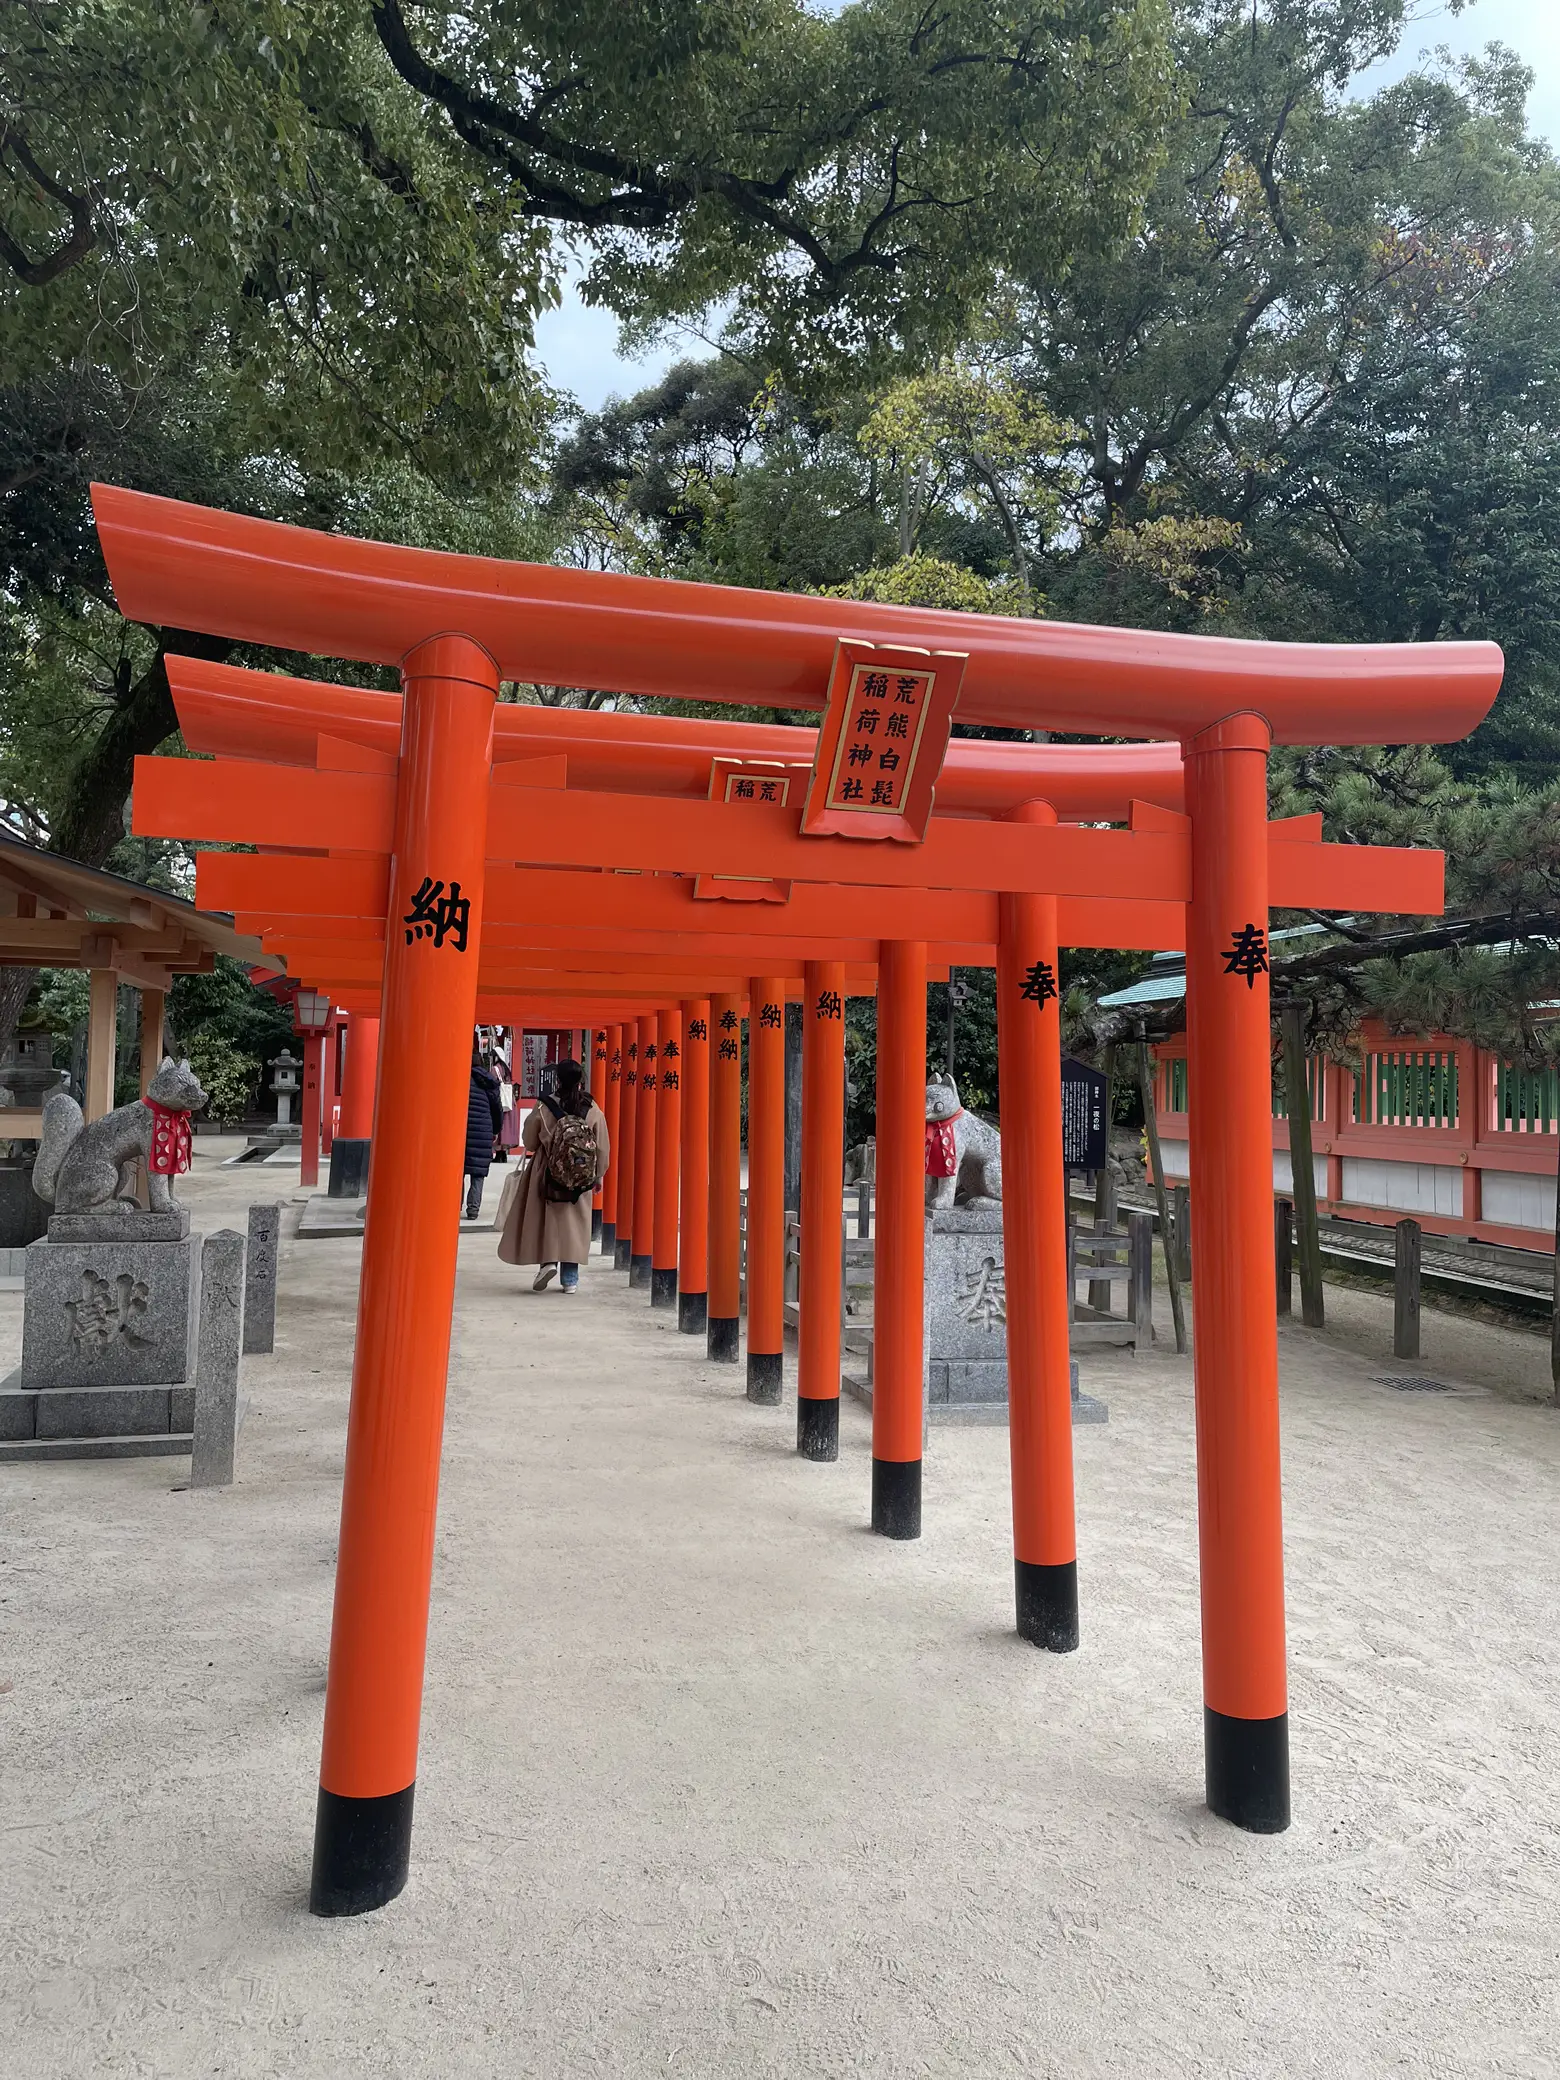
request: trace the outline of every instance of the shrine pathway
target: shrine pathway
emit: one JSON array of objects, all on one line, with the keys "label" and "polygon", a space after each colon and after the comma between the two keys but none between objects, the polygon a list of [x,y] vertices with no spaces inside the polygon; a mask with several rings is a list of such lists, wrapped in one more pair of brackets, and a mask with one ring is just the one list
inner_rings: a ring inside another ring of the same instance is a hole
[{"label": "shrine pathway", "polygon": [[[1111,1422],[1077,1433],[1084,1652],[1051,1660],[1011,1636],[1005,1430],[936,1431],[926,1465],[926,1537],[895,1547],[867,1534],[868,1422],[847,1402],[838,1467],[796,1461],[791,1407],[761,1411],[612,1273],[592,1265],[578,1300],[532,1295],[481,1234],[463,1239],[412,1885],[380,1915],[322,1925],[305,1912],[358,1250],[349,1240],[284,1245],[277,1355],[250,1364],[251,1409],[232,1491],[182,1493],[183,1461],[0,1468],[0,2070],[10,2076],[498,2077],[939,2076],[1555,2074],[1560,1879],[1560,1630],[1553,1621],[1560,1415],[1482,1392],[1404,1393],[1372,1381],[1383,1365],[1291,1330],[1282,1338],[1296,1826],[1282,1839],[1243,1837],[1202,1809],[1190,1366],[1169,1356],[1089,1366]],[[239,1221],[250,1197],[297,1192],[287,1170],[220,1172],[204,1136],[188,1192],[199,1227]],[[20,1299],[0,1295],[0,1358],[20,1348]]]}]

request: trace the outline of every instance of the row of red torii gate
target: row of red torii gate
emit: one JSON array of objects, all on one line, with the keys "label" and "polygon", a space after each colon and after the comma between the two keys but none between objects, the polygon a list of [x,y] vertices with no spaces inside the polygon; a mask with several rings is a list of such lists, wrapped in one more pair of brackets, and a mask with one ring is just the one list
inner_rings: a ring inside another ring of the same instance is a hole
[{"label": "row of red torii gate", "polygon": [[[805,1030],[798,1449],[811,1460],[837,1456],[844,1000],[877,996],[877,1178],[871,1524],[891,1539],[921,1531],[925,983],[951,964],[997,968],[1016,1630],[1052,1651],[1078,1645],[1057,972],[1057,945],[1186,949],[1192,1132],[1196,1406],[1206,1797],[1214,1812],[1254,1832],[1286,1828],[1290,1806],[1271,1185],[1269,906],[1434,914],[1443,902],[1439,853],[1324,844],[1320,818],[1268,821],[1267,752],[1277,743],[1449,741],[1474,728],[1498,691],[1502,658],[1492,644],[1340,647],[1159,635],[825,600],[515,564],[347,540],[98,486],[97,522],[121,609],[134,619],[400,670],[399,694],[169,658],[188,758],[138,761],[134,829],[253,851],[202,853],[197,890],[357,1020],[360,1064],[378,1020],[376,1098],[311,1896],[317,1914],[365,1912],[400,1892],[409,1862],[472,1025],[587,1026],[617,1151],[602,1212],[616,1253],[720,1360],[739,1357],[738,1214],[742,1019],[749,1081],[748,1393],[778,1399],[781,1369],[783,1003],[801,998]],[[816,712],[816,730],[499,702],[501,681]],[[1146,741],[1060,745],[950,738],[960,722]]]}]

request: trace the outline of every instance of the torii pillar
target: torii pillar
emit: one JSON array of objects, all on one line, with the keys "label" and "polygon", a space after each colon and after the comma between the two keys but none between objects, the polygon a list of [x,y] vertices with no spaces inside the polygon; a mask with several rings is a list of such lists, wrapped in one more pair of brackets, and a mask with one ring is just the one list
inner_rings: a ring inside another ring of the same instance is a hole
[{"label": "torii pillar", "polygon": [[1267,722],[1253,714],[1236,714],[1203,731],[1186,745],[1193,895],[1187,906],[1187,1013],[1195,1323],[1194,1354],[1207,1804],[1217,1815],[1253,1832],[1280,1832],[1290,1821],[1275,1276],[1271,1234],[1271,1039],[1268,958]]},{"label": "torii pillar", "polygon": [[600,1237],[600,1254],[609,1261],[614,1261],[619,1200],[618,1181],[621,1169],[620,1134],[620,1105],[622,1089],[622,1068],[623,1026],[614,1023],[606,1028],[607,1074],[606,1091],[602,1106],[607,1125],[609,1146],[609,1163],[602,1190],[602,1223]]},{"label": "torii pillar", "polygon": [[399,1893],[408,1875],[441,1444],[459,1230],[453,1214],[460,1188],[471,1034],[475,1022],[497,669],[487,651],[466,637],[446,634],[420,644],[402,665],[404,700],[384,963],[379,1130],[363,1248],[310,1903],[316,1915],[339,1916],[374,1910]]}]

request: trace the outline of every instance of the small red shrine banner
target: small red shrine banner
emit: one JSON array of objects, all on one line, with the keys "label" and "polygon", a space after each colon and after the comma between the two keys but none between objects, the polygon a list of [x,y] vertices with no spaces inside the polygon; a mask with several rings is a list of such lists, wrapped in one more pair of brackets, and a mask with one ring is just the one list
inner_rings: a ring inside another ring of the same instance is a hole
[{"label": "small red shrine banner", "polygon": [[825,717],[819,736],[801,828],[804,833],[919,842],[924,839],[967,660],[965,654],[841,639],[836,650]]},{"label": "small red shrine banner", "polygon": [[192,1132],[189,1114],[166,1108],[149,1099],[147,1103],[153,1122],[148,1167],[151,1173],[170,1177],[187,1172],[191,1166]]},{"label": "small red shrine banner", "polygon": [[[713,760],[709,800],[759,807],[784,808],[794,803],[811,770],[806,765],[787,765],[781,762],[718,757]],[[694,896],[700,900],[760,901],[782,903],[790,900],[791,882],[787,879],[701,874],[695,878]]]},{"label": "small red shrine banner", "polygon": [[925,1166],[927,1175],[936,1178],[947,1178],[955,1175],[957,1165],[954,1123],[962,1114],[962,1109],[946,1120],[927,1122],[925,1130]]}]

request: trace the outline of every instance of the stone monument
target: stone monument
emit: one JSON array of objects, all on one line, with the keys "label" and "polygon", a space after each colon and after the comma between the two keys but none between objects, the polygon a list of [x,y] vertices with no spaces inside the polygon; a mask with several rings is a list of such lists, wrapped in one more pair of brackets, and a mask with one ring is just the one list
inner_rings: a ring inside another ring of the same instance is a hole
[{"label": "stone monument", "polygon": [[[26,1258],[22,1364],[0,1386],[0,1457],[131,1456],[190,1450],[200,1274],[187,1211],[174,1197],[172,1180],[190,1167],[190,1115],[207,1101],[188,1064],[163,1061],[145,1097],[87,1124],[73,1098],[59,1091],[45,1102],[42,1140],[33,1175],[34,1190],[55,1207],[46,1236],[30,1245]],[[143,1212],[133,1195],[138,1166],[145,1162],[151,1209]]]}]

